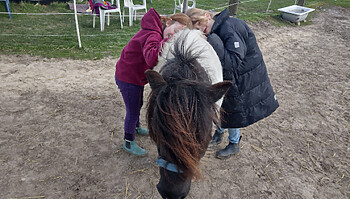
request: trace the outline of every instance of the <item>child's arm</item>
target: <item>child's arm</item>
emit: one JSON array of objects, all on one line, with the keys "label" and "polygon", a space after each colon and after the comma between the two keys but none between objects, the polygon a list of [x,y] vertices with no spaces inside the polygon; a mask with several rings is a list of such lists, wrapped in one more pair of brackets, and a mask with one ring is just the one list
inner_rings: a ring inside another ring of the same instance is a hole
[{"label": "child's arm", "polygon": [[[234,72],[237,71],[237,67],[241,64],[243,59],[244,59],[247,52],[247,48],[246,44],[245,39],[248,35],[244,25],[240,23],[235,23],[235,26],[231,26],[227,27],[227,32],[221,34],[220,37],[214,33],[210,34],[208,37],[208,42],[213,46],[217,53],[221,51],[221,55],[218,55],[222,62],[223,70],[229,71],[233,75],[238,75]],[[215,48],[215,45],[219,45],[216,43],[221,43],[220,46]]]},{"label": "child's arm", "polygon": [[218,56],[221,62],[222,63],[223,63],[225,55],[225,51],[223,42],[222,41],[218,35],[214,33],[210,34],[207,38],[207,40],[211,45],[214,49]]},{"label": "child's arm", "polygon": [[223,71],[223,76],[224,80],[234,80],[234,72],[240,62],[236,59],[236,56],[232,55],[231,54],[225,47],[224,43],[218,35],[214,33],[213,33],[208,36],[207,40],[212,46],[216,52],[221,62],[222,67]]},{"label": "child's arm", "polygon": [[248,37],[248,33],[244,25],[242,24],[237,23],[236,22],[235,27],[230,27],[228,31],[229,33],[224,36],[226,37],[222,39],[225,41],[225,48],[231,52],[229,53],[233,53],[235,54],[242,60],[244,59],[247,51],[247,46],[246,41]]},{"label": "child's arm", "polygon": [[208,36],[207,40],[212,46],[216,52],[221,62],[223,73],[223,79],[232,81],[233,85],[229,91],[230,95],[234,96],[238,96],[239,94],[238,88],[237,85],[237,76],[236,69],[238,65],[237,61],[236,60],[236,56],[232,55],[225,47],[223,42],[220,37],[217,34],[213,33]]},{"label": "child's arm", "polygon": [[150,68],[152,68],[157,64],[158,60],[158,55],[163,43],[163,38],[159,35],[150,35],[147,39],[145,43],[143,51],[143,55],[147,64]]}]

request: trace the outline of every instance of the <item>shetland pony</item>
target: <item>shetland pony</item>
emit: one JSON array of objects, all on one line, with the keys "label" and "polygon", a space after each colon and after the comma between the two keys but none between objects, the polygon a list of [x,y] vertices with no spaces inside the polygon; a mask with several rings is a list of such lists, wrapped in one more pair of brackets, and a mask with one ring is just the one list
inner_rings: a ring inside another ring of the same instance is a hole
[{"label": "shetland pony", "polygon": [[222,98],[232,84],[231,82],[225,81],[213,84],[209,74],[201,65],[198,61],[203,58],[191,48],[185,47],[194,45],[186,43],[186,33],[173,41],[174,47],[170,52],[172,56],[166,58],[159,72],[152,70],[147,70],[146,75],[152,90],[149,97],[146,116],[151,139],[156,143],[159,157],[157,163],[160,167],[160,179],[157,185],[158,191],[163,198],[184,198],[188,195],[190,188],[192,179],[199,179],[201,175],[198,165],[206,150],[211,139],[212,123],[216,119],[217,109],[215,102]]}]

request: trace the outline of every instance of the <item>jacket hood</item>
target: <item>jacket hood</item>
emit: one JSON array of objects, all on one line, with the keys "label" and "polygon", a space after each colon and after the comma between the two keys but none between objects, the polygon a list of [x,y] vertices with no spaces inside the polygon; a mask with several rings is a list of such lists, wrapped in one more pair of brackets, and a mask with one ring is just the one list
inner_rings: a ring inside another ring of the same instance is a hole
[{"label": "jacket hood", "polygon": [[153,8],[151,8],[143,17],[141,21],[141,28],[145,30],[157,31],[158,32],[161,34],[163,33],[163,27],[160,18],[160,16],[157,11]]},{"label": "jacket hood", "polygon": [[213,25],[211,32],[215,32],[221,25],[223,23],[229,18],[230,14],[229,10],[228,9],[227,7],[226,9],[221,12],[218,14],[214,16],[215,23]]}]

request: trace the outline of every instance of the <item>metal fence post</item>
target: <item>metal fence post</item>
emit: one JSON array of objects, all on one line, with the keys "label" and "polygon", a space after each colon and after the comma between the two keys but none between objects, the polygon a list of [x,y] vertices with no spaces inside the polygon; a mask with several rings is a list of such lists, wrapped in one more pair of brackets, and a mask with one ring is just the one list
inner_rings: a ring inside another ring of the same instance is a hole
[{"label": "metal fence post", "polygon": [[183,0],[183,13],[187,13],[186,12],[188,8],[188,0]]}]

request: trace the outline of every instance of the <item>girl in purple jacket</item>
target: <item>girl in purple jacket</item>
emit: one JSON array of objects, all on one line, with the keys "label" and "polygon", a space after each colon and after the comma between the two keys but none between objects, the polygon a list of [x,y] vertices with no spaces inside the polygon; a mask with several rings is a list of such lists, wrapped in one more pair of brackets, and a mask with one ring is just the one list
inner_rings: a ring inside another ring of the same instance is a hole
[{"label": "girl in purple jacket", "polygon": [[191,25],[191,21],[189,17],[181,12],[173,15],[168,18],[161,18],[155,9],[151,8],[143,17],[141,21],[141,30],[137,33],[134,36],[124,48],[116,65],[115,79],[118,86],[123,97],[126,109],[126,114],[124,124],[124,141],[123,148],[130,153],[137,155],[145,155],[146,151],[135,143],[135,134],[148,135],[148,130],[140,126],[139,118],[141,108],[143,104],[143,97],[144,85],[148,83],[145,73],[146,69],[151,69],[158,63],[158,54],[159,54],[163,43],[167,41],[176,32]]}]

